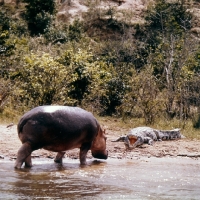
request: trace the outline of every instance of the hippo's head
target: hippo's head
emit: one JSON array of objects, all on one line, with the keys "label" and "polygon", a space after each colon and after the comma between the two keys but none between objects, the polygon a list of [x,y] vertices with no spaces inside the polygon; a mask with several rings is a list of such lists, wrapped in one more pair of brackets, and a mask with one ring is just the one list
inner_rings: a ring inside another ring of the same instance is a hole
[{"label": "hippo's head", "polygon": [[108,151],[106,149],[106,139],[107,139],[105,135],[105,129],[103,132],[101,128],[99,128],[99,130],[98,134],[94,140],[91,148],[92,155],[94,158],[103,159],[107,159],[108,155]]}]

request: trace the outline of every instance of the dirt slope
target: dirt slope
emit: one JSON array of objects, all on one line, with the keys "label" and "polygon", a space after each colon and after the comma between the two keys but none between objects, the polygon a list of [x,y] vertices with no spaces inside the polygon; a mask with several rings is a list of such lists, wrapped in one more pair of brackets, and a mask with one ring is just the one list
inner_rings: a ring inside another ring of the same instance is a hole
[{"label": "dirt slope", "polygon": [[[109,1],[101,1],[98,7],[101,10],[108,10],[108,8],[115,8],[115,15],[119,18],[123,16],[124,14],[124,10],[126,10],[126,12],[131,12],[133,17],[133,21],[135,22],[142,19],[141,13],[145,10],[147,6],[147,1],[149,4],[149,1],[141,0],[126,0],[120,1],[122,0],[117,0],[113,1],[111,0]],[[59,4],[59,10],[57,15],[59,20],[65,21],[66,22],[70,21],[71,22],[75,19],[77,18],[82,19],[82,15],[83,13],[88,11],[90,6],[92,6],[87,3],[87,1],[73,0],[67,0],[63,1],[60,2],[63,2]]]}]

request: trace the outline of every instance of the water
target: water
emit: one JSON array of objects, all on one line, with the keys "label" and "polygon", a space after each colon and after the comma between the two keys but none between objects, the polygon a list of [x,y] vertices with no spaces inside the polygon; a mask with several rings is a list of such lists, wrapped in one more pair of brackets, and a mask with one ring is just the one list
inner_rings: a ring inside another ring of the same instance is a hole
[{"label": "water", "polygon": [[4,160],[0,160],[0,199],[85,199],[139,199],[146,199],[151,200],[158,199],[162,200],[169,199],[194,199],[192,200],[200,199],[200,160],[196,160],[189,158],[151,158],[135,160],[125,160],[109,159],[106,161],[89,160],[87,166],[81,167],[78,160],[73,160],[65,158],[62,165],[54,163],[52,159],[33,159],[33,168],[23,168],[20,170],[13,169],[14,161]]}]

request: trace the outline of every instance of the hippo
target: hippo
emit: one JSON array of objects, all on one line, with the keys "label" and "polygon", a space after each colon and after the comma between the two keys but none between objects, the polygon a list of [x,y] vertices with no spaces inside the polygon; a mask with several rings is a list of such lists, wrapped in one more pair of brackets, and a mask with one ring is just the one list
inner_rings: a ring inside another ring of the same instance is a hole
[{"label": "hippo", "polygon": [[49,151],[58,152],[54,160],[54,161],[58,163],[62,163],[62,159],[65,153],[65,151],[76,148],[80,148],[79,158],[81,166],[86,164],[86,156],[88,151],[91,150],[92,156],[99,159],[107,159],[108,155],[108,151],[106,149],[106,142],[105,131],[103,131],[93,114],[85,110],[78,107],[62,106],[41,106],[34,108],[23,115],[19,121],[17,128],[19,138],[23,144],[18,151],[15,166],[16,169],[20,169],[24,162],[26,167],[32,167],[31,153],[36,150],[42,148]]}]

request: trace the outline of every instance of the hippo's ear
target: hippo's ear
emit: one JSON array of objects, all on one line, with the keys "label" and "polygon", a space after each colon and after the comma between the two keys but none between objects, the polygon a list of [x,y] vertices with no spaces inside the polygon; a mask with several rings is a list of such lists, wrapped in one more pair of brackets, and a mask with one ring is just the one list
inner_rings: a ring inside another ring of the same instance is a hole
[{"label": "hippo's ear", "polygon": [[99,128],[98,135],[101,136],[106,134],[106,129],[104,129],[100,126]]}]

